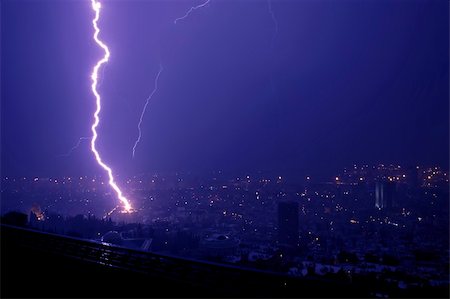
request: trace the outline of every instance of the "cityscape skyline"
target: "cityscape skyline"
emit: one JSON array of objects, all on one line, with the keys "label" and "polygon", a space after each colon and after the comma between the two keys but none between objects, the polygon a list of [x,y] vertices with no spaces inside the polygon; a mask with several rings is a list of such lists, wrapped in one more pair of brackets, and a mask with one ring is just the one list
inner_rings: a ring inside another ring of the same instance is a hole
[{"label": "cityscape skyline", "polygon": [[449,0],[419,0],[257,0],[53,1],[1,0],[0,216],[2,285],[1,296],[10,297],[210,297],[237,297],[448,298],[450,294],[450,180]]},{"label": "cityscape skyline", "polygon": [[[371,297],[390,296],[409,297],[410,293],[424,292],[431,297],[442,296],[448,288],[448,231],[449,224],[448,171],[439,167],[423,168],[408,168],[397,165],[353,165],[325,181],[309,176],[289,183],[283,176],[251,176],[231,177],[218,172],[208,177],[179,173],[169,175],[145,174],[119,180],[135,209],[132,213],[122,213],[113,207],[113,196],[104,178],[87,176],[51,178],[35,177],[2,177],[2,223],[22,226],[38,231],[79,239],[86,239],[94,246],[101,244],[110,250],[116,247],[201,263],[218,263],[224,267],[238,267],[247,271],[267,271],[284,275],[293,279],[319,280],[325,278],[340,284],[354,281],[348,292],[354,296],[361,285],[355,282],[369,280],[362,290]],[[313,297],[322,292],[314,289],[307,294]],[[253,293],[261,289],[247,289]]]}]

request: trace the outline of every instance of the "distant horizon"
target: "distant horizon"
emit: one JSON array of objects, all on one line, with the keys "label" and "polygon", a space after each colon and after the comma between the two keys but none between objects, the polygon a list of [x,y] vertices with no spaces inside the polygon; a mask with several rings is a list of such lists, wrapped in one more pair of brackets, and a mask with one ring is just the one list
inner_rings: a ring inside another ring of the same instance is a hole
[{"label": "distant horizon", "polygon": [[[184,175],[195,176],[202,179],[214,178],[214,176],[226,179],[240,178],[244,178],[247,176],[261,178],[277,178],[279,175],[290,180],[295,180],[304,179],[309,176],[313,180],[320,180],[324,181],[328,180],[332,180],[343,171],[347,169],[353,169],[354,165],[358,167],[368,166],[371,169],[377,166],[400,166],[407,171],[410,171],[418,166],[421,169],[431,169],[437,167],[441,170],[447,172],[450,170],[449,165],[430,164],[426,165],[420,164],[402,165],[398,163],[382,163],[372,164],[364,163],[358,164],[354,163],[335,171],[325,171],[321,172],[317,171],[308,171],[304,170],[300,171],[293,171],[273,170],[233,171],[220,169],[199,171],[180,170],[166,171],[152,171],[129,173],[115,173],[115,175],[119,181],[126,178],[145,176],[163,176]],[[58,177],[87,177],[106,178],[107,176],[100,171],[96,172],[85,173],[47,174],[7,174],[1,173],[1,178],[9,177],[16,178],[20,178],[24,177],[28,178],[41,177],[47,178]]]}]

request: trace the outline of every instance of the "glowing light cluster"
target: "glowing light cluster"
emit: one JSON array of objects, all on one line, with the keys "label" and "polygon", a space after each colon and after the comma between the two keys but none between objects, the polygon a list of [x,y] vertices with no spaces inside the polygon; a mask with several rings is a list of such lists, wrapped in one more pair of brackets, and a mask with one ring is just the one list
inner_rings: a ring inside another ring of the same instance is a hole
[{"label": "glowing light cluster", "polygon": [[101,3],[96,0],[91,0],[92,8],[95,13],[95,17],[92,22],[95,31],[93,37],[95,41],[104,51],[104,56],[97,62],[92,71],[91,77],[92,81],[91,89],[96,99],[96,109],[94,115],[94,122],[91,128],[93,135],[91,141],[91,149],[94,154],[96,160],[99,165],[108,173],[109,181],[109,185],[113,188],[116,193],[118,198],[122,203],[126,212],[131,212],[132,210],[131,204],[125,196],[123,196],[122,192],[115,182],[113,174],[112,169],[103,162],[98,151],[96,147],[96,142],[98,135],[96,130],[98,126],[100,121],[99,114],[101,110],[101,99],[100,95],[97,90],[98,80],[98,72],[100,67],[104,64],[109,61],[110,53],[108,48],[98,37],[100,30],[98,26],[98,21],[100,17]]}]

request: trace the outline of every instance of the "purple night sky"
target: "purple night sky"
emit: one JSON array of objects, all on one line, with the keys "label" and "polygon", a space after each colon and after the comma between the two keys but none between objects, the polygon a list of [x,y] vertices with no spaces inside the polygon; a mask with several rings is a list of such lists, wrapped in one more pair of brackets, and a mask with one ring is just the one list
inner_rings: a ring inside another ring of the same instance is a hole
[{"label": "purple night sky", "polygon": [[[175,25],[173,21],[202,1],[126,1],[104,0],[100,24],[101,38],[110,46],[111,58],[101,75],[100,91],[103,99],[98,145],[104,159],[121,175],[144,172],[188,170],[198,172],[220,169],[228,171],[278,171],[283,173],[328,173],[353,163],[449,164],[449,48],[448,1],[383,0],[353,1],[293,1],[272,0],[272,9],[279,27],[272,49],[271,42],[275,31],[267,1],[214,0]],[[1,2],[1,170],[3,175],[45,175],[102,173],[89,150],[89,141],[85,142],[69,157],[62,157],[82,136],[89,136],[95,102],[90,89],[90,75],[93,65],[103,54],[92,39],[92,10],[89,1],[7,0]],[[158,81],[159,87],[148,107],[142,123],[142,139],[132,160],[132,148],[138,134],[137,125],[145,101],[153,89],[160,62],[165,68]]]}]

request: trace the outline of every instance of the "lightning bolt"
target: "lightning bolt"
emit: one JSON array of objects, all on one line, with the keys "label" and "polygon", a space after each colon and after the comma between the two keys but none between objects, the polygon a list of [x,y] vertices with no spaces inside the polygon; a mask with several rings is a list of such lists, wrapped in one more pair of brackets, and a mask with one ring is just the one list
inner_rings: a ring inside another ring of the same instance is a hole
[{"label": "lightning bolt", "polygon": [[94,122],[91,128],[93,135],[91,141],[91,149],[94,155],[97,162],[108,174],[109,180],[109,184],[113,189],[116,193],[118,198],[122,203],[126,212],[131,212],[132,208],[130,203],[127,198],[123,196],[122,192],[115,182],[113,174],[112,169],[103,162],[98,151],[96,147],[96,141],[98,137],[97,132],[97,128],[99,124],[100,120],[99,115],[101,108],[101,99],[100,95],[97,90],[98,80],[98,72],[100,67],[104,64],[109,61],[110,53],[108,48],[98,37],[100,30],[97,23],[100,17],[101,3],[96,0],[91,0],[92,8],[95,13],[95,17],[92,22],[95,31],[93,37],[98,46],[102,48],[104,52],[104,56],[99,60],[93,68],[91,76],[92,81],[91,90],[95,97],[96,101],[96,110],[94,114]]},{"label": "lightning bolt", "polygon": [[174,24],[177,24],[177,22],[186,18],[190,15],[193,11],[203,7],[207,5],[211,0],[206,0],[205,2],[199,5],[191,7],[186,13],[185,15],[181,17],[174,20]]},{"label": "lightning bolt", "polygon": [[61,157],[69,157],[72,153],[74,151],[79,147],[82,141],[91,139],[91,137],[80,137],[76,144],[65,154],[62,154],[58,156]]},{"label": "lightning bolt", "polygon": [[[270,50],[273,51],[274,49],[275,44],[275,40],[278,34],[278,23],[275,15],[272,8],[272,2],[271,0],[267,0],[267,4],[268,10],[272,20],[274,27],[274,33],[273,33],[270,45]],[[273,75],[272,73],[270,76],[270,83],[273,96],[275,93],[275,85]]]},{"label": "lightning bolt", "polygon": [[272,9],[272,4],[271,0],[267,0],[268,9],[271,16],[272,20],[274,24],[274,33],[272,37],[271,44],[271,48],[275,47],[274,46],[275,39],[278,33],[278,23],[274,13]]},{"label": "lightning bolt", "polygon": [[[154,88],[150,95],[149,96],[146,100],[146,102],[141,113],[138,125],[138,136],[136,140],[132,149],[132,156],[134,159],[135,155],[136,149],[142,137],[142,132],[141,127],[143,120],[144,115],[146,111],[148,105],[153,96],[157,90],[158,88],[158,82],[161,72],[162,74],[163,68],[161,64],[160,65],[159,71],[155,79]],[[185,15],[181,17],[174,20],[174,24],[177,24],[177,22],[186,18],[195,10],[203,7],[207,5],[211,0],[206,0],[205,2],[196,6],[191,7],[186,13]]]},{"label": "lightning bolt", "polygon": [[138,136],[137,140],[136,140],[132,150],[132,156],[134,159],[136,149],[138,144],[140,141],[142,136],[141,127],[142,121],[148,105],[153,96],[157,90],[158,88],[158,82],[161,72],[162,74],[163,68],[161,63],[159,69],[159,70],[155,79],[154,84],[154,88],[150,95],[147,97],[146,102],[141,113],[140,118],[138,125]]}]

